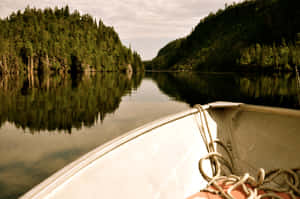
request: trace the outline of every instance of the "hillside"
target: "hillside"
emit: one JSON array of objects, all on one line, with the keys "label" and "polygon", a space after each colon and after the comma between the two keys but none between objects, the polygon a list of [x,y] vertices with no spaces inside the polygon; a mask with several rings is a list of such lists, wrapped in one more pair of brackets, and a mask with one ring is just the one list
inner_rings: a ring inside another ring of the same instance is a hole
[{"label": "hillside", "polygon": [[9,73],[30,72],[34,71],[43,72],[51,71],[64,72],[78,72],[86,70],[101,71],[114,71],[125,70],[129,67],[136,71],[143,70],[143,66],[139,55],[122,45],[118,35],[112,27],[105,26],[101,20],[97,23],[89,14],[82,15],[77,11],[70,13],[68,6],[60,9],[56,8],[55,9],[47,8],[43,10],[27,7],[24,12],[19,11],[12,13],[9,17],[0,20],[0,73]]},{"label": "hillside", "polygon": [[227,6],[224,10],[219,10],[216,14],[211,14],[203,19],[199,23],[188,36],[174,41],[170,43],[159,51],[157,56],[151,61],[146,63],[146,69],[157,69],[170,70],[190,69],[204,71],[221,71],[254,70],[259,70],[263,69],[270,70],[293,70],[295,65],[300,65],[300,0],[248,0],[241,3]]}]

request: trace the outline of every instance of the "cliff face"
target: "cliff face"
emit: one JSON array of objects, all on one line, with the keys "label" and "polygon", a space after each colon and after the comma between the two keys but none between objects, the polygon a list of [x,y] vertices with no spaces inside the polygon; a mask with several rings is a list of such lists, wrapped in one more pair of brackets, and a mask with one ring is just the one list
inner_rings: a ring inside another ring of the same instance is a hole
[{"label": "cliff face", "polygon": [[300,64],[300,49],[299,45],[300,37],[300,2],[296,0],[252,0],[228,6],[223,10],[219,10],[216,14],[211,14],[200,21],[200,22],[187,37],[173,41],[159,51],[158,55],[150,62],[145,63],[148,69],[172,69],[174,70],[189,69],[205,71],[225,71],[248,70],[292,70],[294,66]]}]

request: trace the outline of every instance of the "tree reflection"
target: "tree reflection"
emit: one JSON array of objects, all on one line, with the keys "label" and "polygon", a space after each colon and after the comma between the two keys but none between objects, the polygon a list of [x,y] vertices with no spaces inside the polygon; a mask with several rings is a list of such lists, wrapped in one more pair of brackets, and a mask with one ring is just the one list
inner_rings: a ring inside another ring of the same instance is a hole
[{"label": "tree reflection", "polygon": [[121,101],[121,97],[131,92],[132,89],[136,89],[141,82],[143,74],[135,74],[132,76],[120,73],[87,73],[75,76],[68,75],[60,75],[52,76],[45,74],[38,76],[32,74],[28,74],[24,76],[0,76],[0,126],[7,121],[13,123],[19,128],[23,129],[28,128],[31,132],[35,132],[43,130],[54,131],[52,130],[67,131],[70,133],[72,128],[80,129],[84,126],[89,127],[93,126],[98,120],[103,121],[106,115],[115,111],[118,107]]},{"label": "tree reflection", "polygon": [[179,101],[184,101],[192,106],[199,103],[204,104],[215,101],[230,101],[261,105],[285,107],[290,108],[300,108],[300,102],[298,97],[300,93],[297,87],[297,83],[295,75],[291,73],[279,74],[237,74],[233,73],[225,74],[217,73],[213,74],[209,74],[186,72],[182,72],[180,73],[152,73],[147,75],[152,77],[157,83],[159,87],[163,92]]}]

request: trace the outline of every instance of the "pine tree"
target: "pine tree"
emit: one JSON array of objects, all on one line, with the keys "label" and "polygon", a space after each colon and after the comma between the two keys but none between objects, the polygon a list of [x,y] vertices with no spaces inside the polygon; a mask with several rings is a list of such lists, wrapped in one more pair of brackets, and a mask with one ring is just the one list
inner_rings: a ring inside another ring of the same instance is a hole
[{"label": "pine tree", "polygon": [[[17,66],[18,70],[22,71],[25,65],[28,72],[33,70],[46,71],[40,68],[46,63],[47,68],[57,71],[69,71],[74,64],[74,60],[80,64],[79,70],[76,64],[76,71],[81,71],[87,69],[98,70],[99,67],[102,70],[119,71],[120,67],[132,63],[132,59],[124,60],[126,56],[133,57],[132,52],[128,53],[128,49],[122,45],[118,36],[112,27],[106,27],[100,19],[98,24],[90,15],[86,14],[82,16],[76,10],[71,14],[68,6],[60,9],[56,7],[55,9],[47,8],[43,11],[27,7],[24,12],[18,11],[17,14],[12,13],[10,17],[4,20],[0,20],[0,38],[8,42],[9,46],[3,45],[1,46],[6,49],[0,51],[1,67],[5,61],[9,67]],[[123,57],[123,59],[118,58]]]}]

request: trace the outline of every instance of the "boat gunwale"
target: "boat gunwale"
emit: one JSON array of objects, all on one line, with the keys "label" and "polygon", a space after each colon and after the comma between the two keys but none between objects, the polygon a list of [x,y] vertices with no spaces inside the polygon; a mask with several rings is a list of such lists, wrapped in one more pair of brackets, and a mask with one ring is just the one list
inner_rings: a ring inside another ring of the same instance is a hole
[{"label": "boat gunwale", "polygon": [[[30,199],[39,198],[42,196],[46,196],[57,188],[65,183],[69,178],[73,176],[78,172],[93,162],[119,147],[139,137],[150,132],[155,129],[175,121],[194,114],[199,112],[197,108],[193,108],[174,114],[158,119],[134,129],[103,144],[99,146],[82,156],[70,163],[47,178],[39,184],[38,184],[22,196],[21,195],[20,199]],[[203,105],[204,111],[210,108],[209,104]]]},{"label": "boat gunwale", "polygon": [[294,109],[285,108],[277,107],[271,107],[258,105],[242,104],[241,103],[240,108],[244,111],[252,111],[264,113],[272,113],[280,115],[290,116],[294,117],[293,116],[299,117],[300,115],[300,110]]},{"label": "boat gunwale", "polygon": [[[19,199],[34,199],[41,198],[44,196],[48,196],[51,192],[56,190],[57,188],[65,183],[72,177],[81,170],[98,159],[101,158],[119,147],[137,138],[150,132],[155,129],[175,121],[200,112],[197,108],[192,108],[187,110],[158,119],[127,132],[99,146],[82,156],[60,169],[24,194]],[[287,115],[292,116],[300,116],[300,111],[283,108],[278,108],[254,105],[250,105],[241,103],[221,102],[216,102],[208,104],[202,106],[204,110],[223,108],[234,108],[238,107],[245,111],[254,111],[272,113]]]}]

